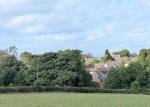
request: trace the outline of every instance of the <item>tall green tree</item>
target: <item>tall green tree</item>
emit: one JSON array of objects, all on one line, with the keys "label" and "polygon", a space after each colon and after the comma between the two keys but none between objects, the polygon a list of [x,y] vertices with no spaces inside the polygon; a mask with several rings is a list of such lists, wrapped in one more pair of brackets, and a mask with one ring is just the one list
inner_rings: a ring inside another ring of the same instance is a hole
[{"label": "tall green tree", "polygon": [[148,87],[150,82],[149,80],[150,75],[149,75],[150,73],[146,71],[145,66],[146,65],[144,65],[139,62],[133,62],[135,63],[131,63],[127,68],[123,67],[121,68],[115,69],[108,71],[108,72],[105,83],[105,87],[108,88],[120,89],[125,88],[131,88],[135,81],[139,83],[138,84],[142,87]]},{"label": "tall green tree", "polygon": [[88,86],[91,84],[91,80],[92,80],[91,76],[86,70],[83,58],[80,50],[66,50],[64,51],[60,51],[56,53],[52,52],[46,53],[39,55],[34,55],[27,52],[25,52],[22,54],[21,55],[21,61],[25,64],[27,68],[23,75],[25,76],[25,81],[27,85],[44,85],[63,86]]},{"label": "tall green tree", "polygon": [[111,55],[108,49],[106,49],[104,58],[104,62],[110,61],[114,61],[114,59]]}]

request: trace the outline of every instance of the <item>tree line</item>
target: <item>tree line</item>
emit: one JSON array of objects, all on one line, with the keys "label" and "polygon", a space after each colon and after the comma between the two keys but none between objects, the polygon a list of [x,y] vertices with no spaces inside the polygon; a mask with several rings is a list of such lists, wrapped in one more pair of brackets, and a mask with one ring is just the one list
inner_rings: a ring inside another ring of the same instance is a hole
[{"label": "tree line", "polygon": [[[137,60],[129,64],[129,66],[127,67],[122,66],[116,69],[112,69],[108,71],[107,77],[105,81],[105,88],[118,89],[130,89],[128,88],[135,89],[146,88],[150,88],[150,49],[142,49],[137,57],[135,54],[132,56],[136,56]],[[126,49],[126,52],[121,51],[119,54],[124,55],[129,56],[130,55],[128,51]]]},{"label": "tree line", "polygon": [[[92,78],[88,71],[87,72],[82,52],[79,50],[67,50],[55,52],[49,52],[41,54],[33,54],[29,52],[24,52],[20,54],[19,59],[17,56],[17,48],[14,46],[4,50],[0,50],[0,86],[61,86],[82,87],[88,87],[99,86],[93,82],[92,83]],[[150,49],[142,49],[139,54],[139,55],[134,54],[132,56],[128,50],[124,50],[114,53],[118,54],[122,57],[126,57],[133,56],[137,58],[137,60],[131,63],[130,63],[128,67],[122,66],[116,69],[110,69],[107,74],[106,79],[104,82],[104,88],[115,89],[144,88],[150,88]],[[106,63],[107,61],[108,60],[114,60],[110,54],[108,50],[104,53],[106,54],[103,59]]]},{"label": "tree line", "polygon": [[81,51],[79,50],[69,50],[54,52],[50,52],[38,55],[30,53],[31,52],[25,52],[21,53],[20,58],[16,58],[17,52],[17,51],[16,47],[11,47],[5,50],[0,50],[0,86],[67,86],[80,87],[84,87],[91,86],[92,84],[92,79],[91,75],[87,72],[86,73],[86,68],[84,63],[84,59],[82,57]]}]

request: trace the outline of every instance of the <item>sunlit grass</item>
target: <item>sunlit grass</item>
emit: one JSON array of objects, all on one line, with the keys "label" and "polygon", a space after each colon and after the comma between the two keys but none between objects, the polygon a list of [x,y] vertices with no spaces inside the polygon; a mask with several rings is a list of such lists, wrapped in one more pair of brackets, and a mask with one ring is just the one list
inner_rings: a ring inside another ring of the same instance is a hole
[{"label": "sunlit grass", "polygon": [[146,95],[137,95],[119,94],[90,94],[72,93],[31,93],[33,94],[30,93],[26,94],[1,94],[0,97],[0,107],[150,107],[150,96]]}]

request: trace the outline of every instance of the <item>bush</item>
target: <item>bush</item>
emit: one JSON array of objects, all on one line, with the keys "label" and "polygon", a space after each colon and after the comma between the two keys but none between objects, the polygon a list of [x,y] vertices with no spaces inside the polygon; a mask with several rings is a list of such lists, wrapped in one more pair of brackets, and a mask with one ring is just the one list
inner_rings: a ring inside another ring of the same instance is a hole
[{"label": "bush", "polygon": [[35,81],[33,85],[34,86],[44,86],[48,85],[48,81],[43,79],[39,79]]},{"label": "bush", "polygon": [[113,69],[108,71],[107,76],[105,82],[105,86],[106,88],[115,89],[126,89],[126,88],[128,89],[132,87],[134,88],[135,87],[130,85],[137,85],[133,82],[137,81],[142,88],[146,87],[146,88],[148,87],[149,79],[150,76],[148,72],[145,72],[145,67],[138,62],[133,62],[135,63],[131,63],[127,68],[123,67],[115,69]]},{"label": "bush", "polygon": [[141,86],[140,85],[138,82],[139,81],[134,81],[131,85],[131,89],[140,89]]},{"label": "bush", "polygon": [[96,59],[94,60],[90,63],[86,65],[86,68],[94,68],[94,65],[100,63],[100,60]]},{"label": "bush", "polygon": [[67,92],[82,93],[116,93],[131,94],[146,94],[150,95],[150,90],[148,89],[127,89],[129,90],[125,89],[111,89],[95,88],[79,87],[53,87],[45,86],[29,87],[24,86],[26,87],[21,86],[23,87],[0,87],[0,93],[23,93],[27,92],[25,93],[36,92]]},{"label": "bush", "polygon": [[108,72],[105,82],[104,86],[105,88],[114,89],[121,89],[129,87],[130,84],[128,84],[128,80],[127,75],[128,75],[125,70],[124,68],[119,68],[117,69],[112,69],[109,71]]}]

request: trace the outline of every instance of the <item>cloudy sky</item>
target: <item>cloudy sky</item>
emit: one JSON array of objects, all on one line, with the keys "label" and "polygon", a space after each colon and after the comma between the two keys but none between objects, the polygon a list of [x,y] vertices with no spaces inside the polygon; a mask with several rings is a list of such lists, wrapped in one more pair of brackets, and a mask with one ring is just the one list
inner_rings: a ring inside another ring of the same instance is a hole
[{"label": "cloudy sky", "polygon": [[87,53],[91,53],[96,56],[102,55],[105,49],[114,50],[118,50],[124,48],[126,48],[133,52],[137,52],[140,48],[146,48],[150,47],[150,0],[0,0],[0,48],[3,49],[13,45],[17,46],[20,53],[26,50],[35,53],[41,53],[49,51],[55,51],[63,49],[80,49]]}]

